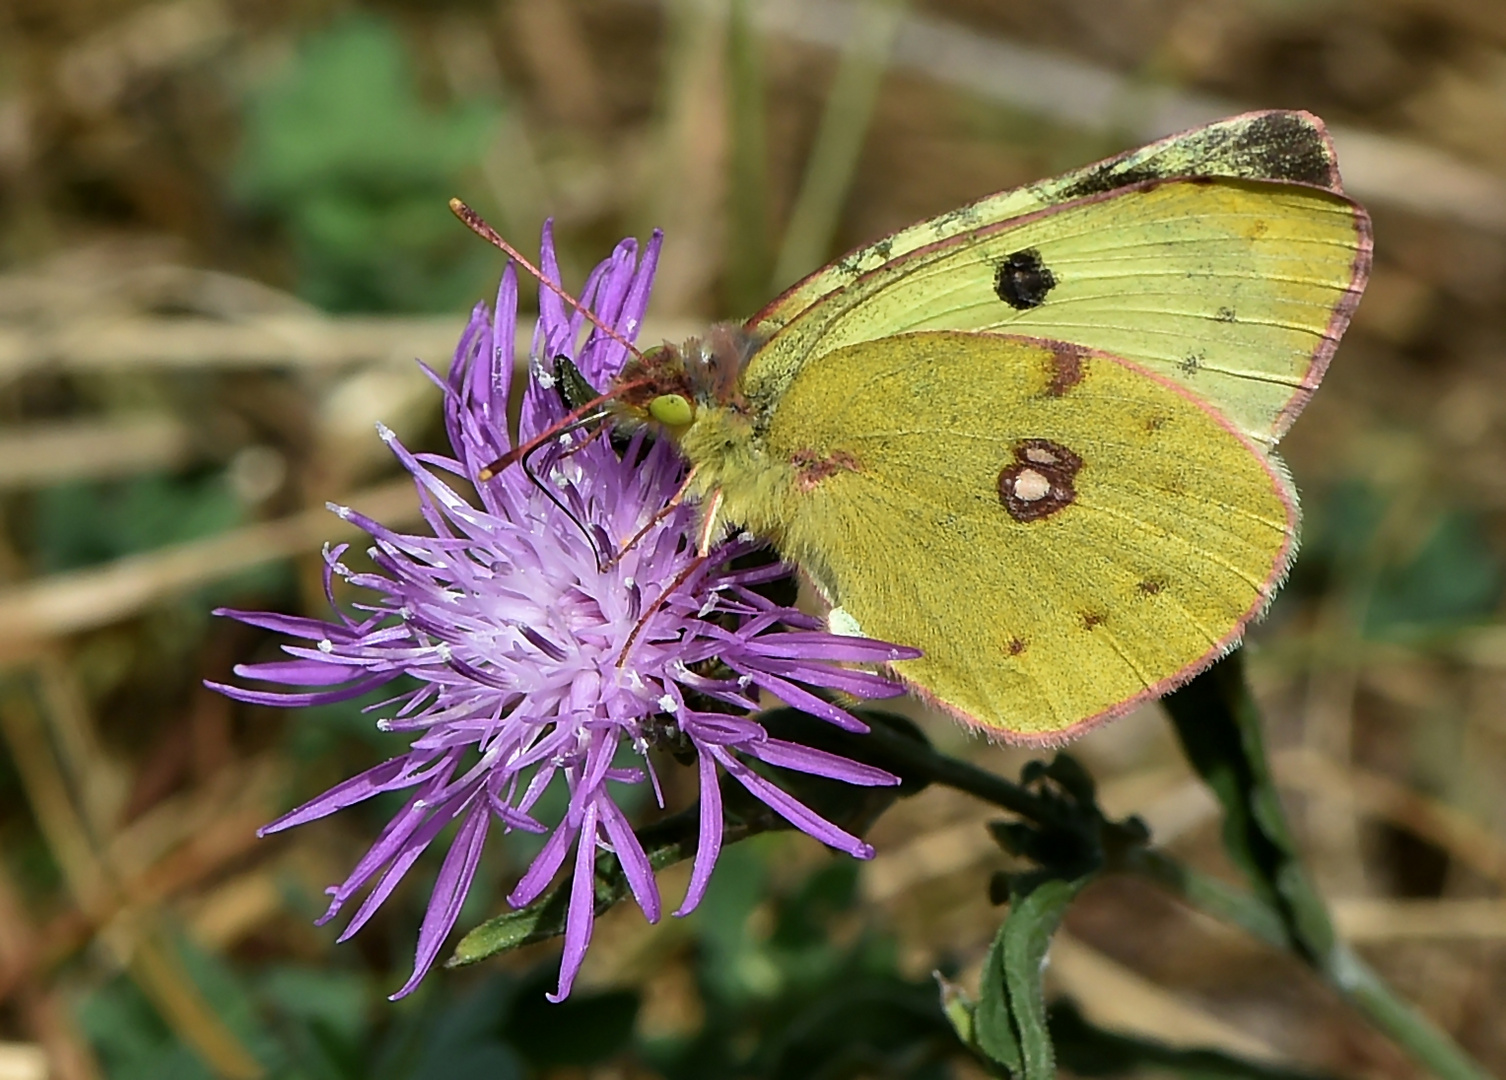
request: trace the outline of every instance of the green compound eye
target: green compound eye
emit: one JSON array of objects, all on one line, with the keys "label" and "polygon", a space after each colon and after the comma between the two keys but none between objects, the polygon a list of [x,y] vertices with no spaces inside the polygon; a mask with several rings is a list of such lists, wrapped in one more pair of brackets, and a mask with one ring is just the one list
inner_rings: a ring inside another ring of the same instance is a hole
[{"label": "green compound eye", "polygon": [[689,425],[694,417],[694,407],[684,396],[677,394],[667,394],[654,397],[648,405],[648,412],[653,419],[667,426],[674,427],[683,427]]}]

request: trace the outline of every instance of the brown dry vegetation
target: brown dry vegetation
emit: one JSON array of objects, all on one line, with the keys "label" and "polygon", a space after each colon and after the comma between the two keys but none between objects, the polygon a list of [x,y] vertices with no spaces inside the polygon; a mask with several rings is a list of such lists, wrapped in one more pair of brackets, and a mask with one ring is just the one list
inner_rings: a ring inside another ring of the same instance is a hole
[{"label": "brown dry vegetation", "polygon": [[[464,312],[498,270],[461,232],[437,244],[421,298],[381,251],[342,255],[329,292],[315,290],[287,195],[247,196],[247,101],[297,61],[299,42],[356,10],[324,0],[6,0],[0,7],[0,892],[0,1076],[40,1077],[38,1049],[60,1080],[104,1075],[74,1006],[123,971],[179,1041],[225,1077],[261,1070],[178,955],[181,935],[241,972],[284,961],[358,969],[382,991],[402,981],[423,896],[416,886],[343,950],[309,920],[380,823],[357,815],[260,842],[252,831],[298,799],[384,754],[371,738],[231,704],[198,685],[269,647],[259,633],[202,614],[211,602],[274,603],[320,613],[317,545],[342,534],[322,505],[334,497],[402,522],[414,504],[370,427],[379,418],[419,443],[437,438],[437,399],[408,361],[446,362]],[[830,213],[814,217],[818,259],[974,197],[1087,161],[1186,122],[1253,107],[1306,107],[1336,126],[1350,189],[1373,210],[1378,245],[1371,289],[1323,387],[1283,448],[1306,499],[1314,548],[1250,652],[1275,767],[1305,854],[1343,932],[1380,971],[1494,1073],[1506,1073],[1506,640],[1499,601],[1506,550],[1506,5],[1497,0],[931,0],[911,6],[871,103],[859,84],[836,122],[864,135],[850,174],[830,151]],[[769,292],[782,226],[798,201],[835,71],[842,9],[830,0],[754,5],[758,72],[737,65],[722,0],[461,0],[368,7],[402,31],[422,106],[437,116],[480,102],[479,150],[438,175],[524,242],[553,214],[573,281],[620,235],[661,225],[669,236],[650,334],[744,312]],[[1300,966],[1130,880],[1101,882],[1071,912],[1051,977],[1103,1023],[1357,1076],[1411,1077],[1417,1069]],[[958,794],[933,790],[894,809],[872,833],[880,856],[862,871],[863,920],[897,937],[903,969],[921,977],[945,958],[972,974],[999,918],[983,886],[1003,858],[978,824],[995,815]],[[1182,760],[1159,710],[1146,709],[1078,743],[1113,813],[1139,812],[1179,857],[1234,879],[1219,846],[1217,809]],[[602,921],[585,982],[643,988],[639,1027],[657,1034],[695,1026],[684,938],[620,909]],[[936,742],[1007,774],[1027,760],[927,720]],[[954,55],[903,46],[938,26],[983,50],[988,88]],[[796,875],[825,858],[813,844],[788,840],[776,875]],[[735,121],[739,86],[766,89],[766,122]],[[1041,79],[1010,79],[1021,54],[1055,63]],[[368,266],[400,283],[383,293],[350,286]],[[499,909],[502,890],[490,888],[462,926]],[[347,308],[328,315],[300,295]]]}]

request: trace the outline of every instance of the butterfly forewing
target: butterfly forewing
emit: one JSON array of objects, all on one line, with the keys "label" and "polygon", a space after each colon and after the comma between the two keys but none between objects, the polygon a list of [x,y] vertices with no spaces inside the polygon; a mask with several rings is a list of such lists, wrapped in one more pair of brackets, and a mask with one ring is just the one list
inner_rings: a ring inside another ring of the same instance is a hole
[{"label": "butterfly forewing", "polygon": [[761,337],[771,336],[820,299],[902,255],[997,222],[1022,216],[1051,206],[1151,180],[1190,177],[1220,177],[1301,183],[1342,193],[1334,149],[1322,121],[1307,112],[1273,110],[1243,114],[1170,137],[1062,175],[989,196],[855,250],[792,287],[749,321],[749,328]]},{"label": "butterfly forewing", "polygon": [[1144,182],[977,228],[897,257],[819,300],[776,333],[754,358],[746,377],[750,394],[774,402],[797,371],[833,350],[903,332],[948,329],[1016,333],[1069,341],[1124,357],[1182,384],[1228,417],[1242,431],[1267,446],[1279,438],[1316,386],[1356,302],[1369,264],[1368,218],[1352,202],[1323,188],[1253,181],[1199,179]]}]

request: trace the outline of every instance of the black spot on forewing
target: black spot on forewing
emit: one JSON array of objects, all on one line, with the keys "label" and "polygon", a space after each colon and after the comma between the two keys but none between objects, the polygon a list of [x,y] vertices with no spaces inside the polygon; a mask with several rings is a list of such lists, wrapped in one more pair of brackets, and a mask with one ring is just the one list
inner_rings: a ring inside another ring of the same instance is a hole
[{"label": "black spot on forewing", "polygon": [[996,270],[994,288],[996,295],[1015,310],[1025,310],[1040,306],[1057,283],[1053,273],[1042,261],[1039,251],[1032,248],[1013,253],[1006,257]]},{"label": "black spot on forewing", "polygon": [[1237,320],[1236,311],[1231,307],[1223,306],[1218,308],[1215,317],[1218,322],[1231,323]]},{"label": "black spot on forewing", "polygon": [[1207,356],[1203,350],[1198,350],[1188,354],[1179,362],[1178,366],[1183,373],[1190,376],[1196,374],[1201,368]]}]

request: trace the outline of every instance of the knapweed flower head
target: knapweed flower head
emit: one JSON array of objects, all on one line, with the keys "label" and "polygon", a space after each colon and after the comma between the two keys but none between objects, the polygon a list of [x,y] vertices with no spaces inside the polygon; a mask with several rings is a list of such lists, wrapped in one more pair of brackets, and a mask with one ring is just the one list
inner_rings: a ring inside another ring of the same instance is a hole
[{"label": "knapweed flower head", "polygon": [[[394,998],[410,993],[431,966],[458,916],[491,830],[548,833],[547,841],[507,898],[516,907],[538,898],[570,860],[571,885],[557,1001],[568,994],[592,935],[595,861],[602,851],[614,856],[644,917],[657,922],[662,905],[649,859],[613,795],[628,785],[658,783],[650,749],[667,739],[694,752],[700,791],[698,848],[679,915],[697,907],[718,857],[723,825],[718,775],[723,771],[796,827],[851,856],[871,857],[869,845],[806,807],[751,766],[750,760],[864,786],[898,782],[881,769],[769,735],[755,717],[760,689],[849,731],[865,725],[811,688],[876,698],[900,692],[891,681],[843,662],[882,662],[914,656],[913,650],[826,632],[818,620],[767,599],[753,587],[789,571],[777,565],[735,569],[732,560],[757,546],[738,537],[697,559],[695,507],[673,501],[686,469],[672,444],[637,432],[625,445],[588,429],[554,438],[531,460],[537,481],[515,464],[463,497],[449,476],[469,481],[513,446],[506,429],[517,314],[517,279],[508,265],[492,311],[476,305],[446,378],[426,369],[441,391],[452,457],[411,453],[386,429],[380,434],[416,482],[428,535],[398,533],[345,507],[331,508],[370,534],[373,572],[354,572],[341,561],[345,548],[326,549],[326,589],[337,616],[329,620],[245,611],[221,612],[297,640],[282,646],[289,659],[236,667],[241,678],[285,686],[274,691],[213,684],[237,701],[301,707],[350,700],[401,680],[390,698],[370,708],[380,729],[407,739],[407,749],[266,825],[264,835],[307,823],[385,792],[406,791],[406,804],[337,887],[322,923],[370,887],[339,940],[358,932],[446,827],[456,826],[420,927],[413,973]],[[589,324],[543,287],[518,433],[520,443],[560,421],[567,411],[554,382],[557,357],[567,357],[591,385],[604,388],[628,358],[623,342]],[[634,341],[646,308],[661,238],[656,233],[639,260],[635,240],[625,240],[588,278],[579,300],[623,340]],[[535,816],[540,797],[555,783],[568,788],[568,807],[558,822]],[[336,607],[332,581],[337,574],[371,595],[352,615]],[[541,261],[544,275],[559,281],[551,238],[546,226]]]}]

